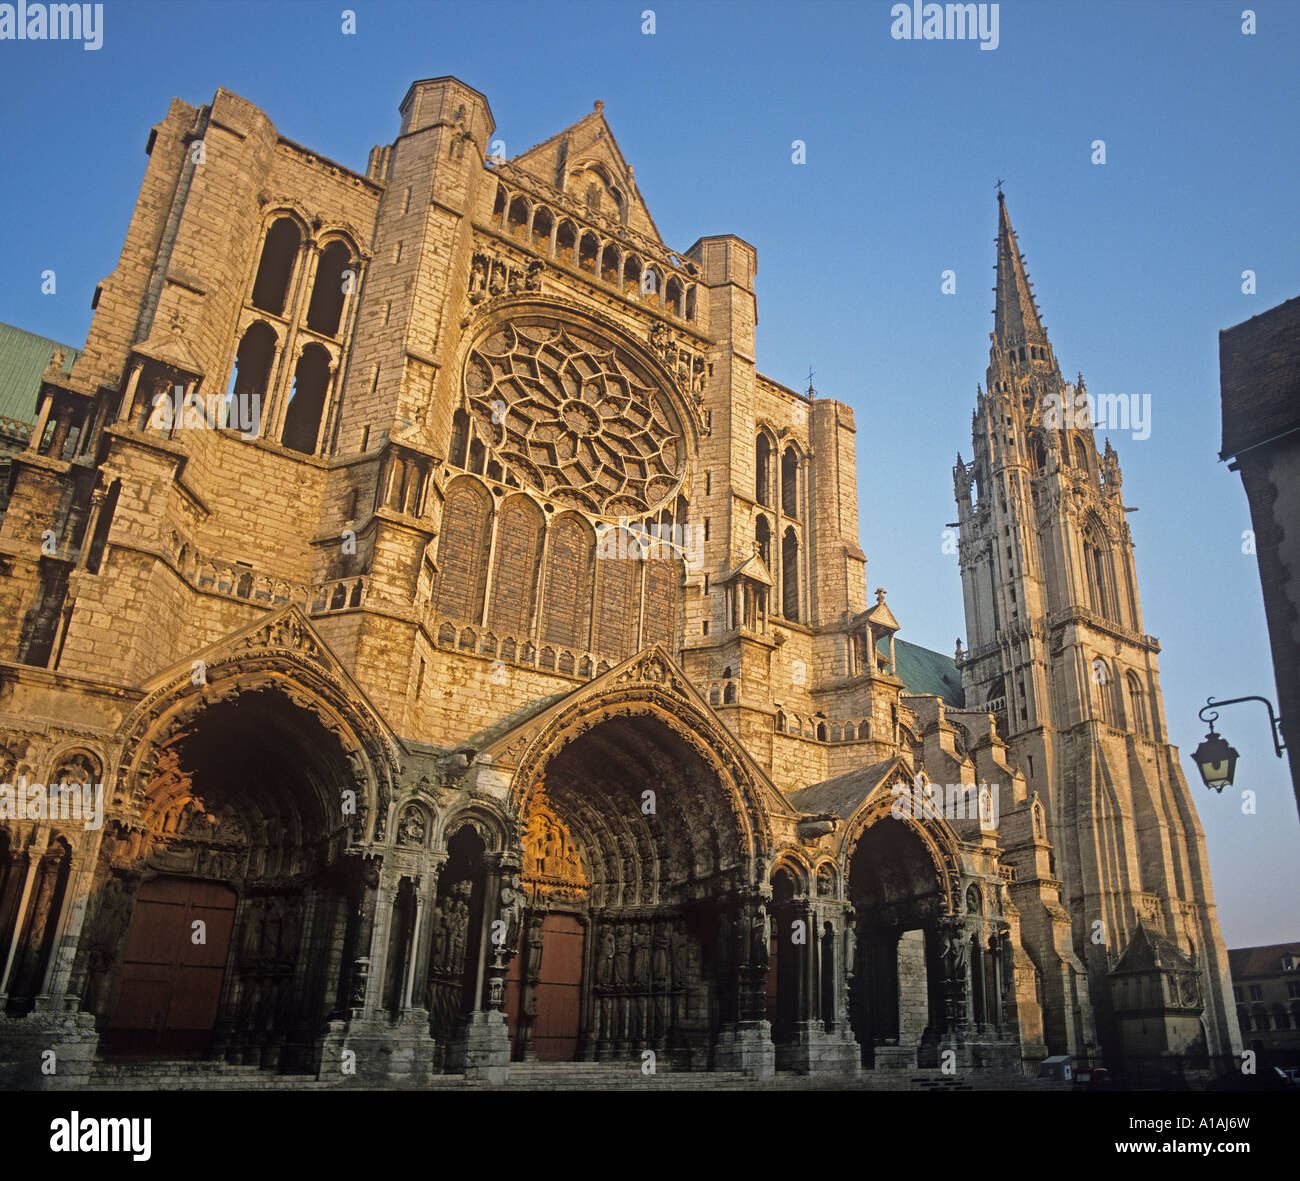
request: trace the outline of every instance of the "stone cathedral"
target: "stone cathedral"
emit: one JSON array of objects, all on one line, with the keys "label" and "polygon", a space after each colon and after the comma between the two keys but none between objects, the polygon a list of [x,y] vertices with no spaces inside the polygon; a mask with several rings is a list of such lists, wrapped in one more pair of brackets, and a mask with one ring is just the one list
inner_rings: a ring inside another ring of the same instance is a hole
[{"label": "stone cathedral", "polygon": [[[783,386],[755,370],[756,249],[736,236],[703,237],[682,254],[665,246],[601,108],[510,161],[489,155],[495,123],[485,97],[447,76],[409,87],[397,136],[358,173],[280,135],[264,112],[224,89],[201,108],[177,100],[149,134],[144,179],[117,268],[98,287],[85,350],[32,378],[30,424],[4,434],[0,510],[0,1074],[10,1086],[91,1085],[121,1060],[223,1064],[260,1075],[419,1085],[443,1074],[502,1083],[519,1062],[659,1063],[659,1070],[905,1076],[946,1062],[975,1077],[1024,1075],[1051,1054],[1141,1077],[1205,1077],[1239,1049],[1202,833],[1164,723],[1154,639],[1144,633],[1118,462],[1086,426],[1045,426],[1044,399],[1065,388],[1004,207],[999,205],[997,308],[987,377],[973,420],[974,459],[955,468],[968,649],[954,660],[906,643],[883,588],[869,593],[859,534],[854,412],[846,403]],[[61,1069],[43,1078],[41,1052],[55,1047]]]}]

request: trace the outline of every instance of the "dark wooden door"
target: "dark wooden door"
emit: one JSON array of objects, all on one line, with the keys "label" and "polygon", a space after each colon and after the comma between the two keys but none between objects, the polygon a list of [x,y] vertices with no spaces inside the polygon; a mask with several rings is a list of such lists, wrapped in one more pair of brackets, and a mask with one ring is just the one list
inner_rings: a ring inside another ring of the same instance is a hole
[{"label": "dark wooden door", "polygon": [[[110,1045],[119,1052],[196,1054],[206,1046],[217,1016],[236,907],[236,893],[224,884],[161,877],[143,885],[138,894],[128,932],[119,989],[110,1024]],[[196,921],[205,923],[203,943],[195,942]]]},{"label": "dark wooden door", "polygon": [[584,929],[580,921],[571,915],[547,914],[543,926],[543,944],[539,984],[537,988],[537,1014],[533,1029],[533,1044],[539,1060],[572,1060],[576,1055],[580,1030],[584,937]]}]

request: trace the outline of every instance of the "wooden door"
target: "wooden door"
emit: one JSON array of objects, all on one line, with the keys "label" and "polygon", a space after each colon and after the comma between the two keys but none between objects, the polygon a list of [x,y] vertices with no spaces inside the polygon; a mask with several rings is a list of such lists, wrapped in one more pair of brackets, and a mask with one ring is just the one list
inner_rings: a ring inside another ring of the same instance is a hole
[{"label": "wooden door", "polygon": [[[110,1043],[115,1050],[148,1054],[200,1052],[206,1046],[217,1017],[236,906],[236,893],[225,884],[161,877],[141,886],[129,926],[117,999],[110,1022]],[[196,932],[202,930],[203,940],[196,943]]]},{"label": "wooden door", "polygon": [[543,926],[543,944],[539,983],[537,987],[537,1014],[533,1028],[533,1045],[539,1060],[572,1060],[576,1057],[580,1028],[584,941],[584,928],[576,917],[563,914],[547,914]]}]

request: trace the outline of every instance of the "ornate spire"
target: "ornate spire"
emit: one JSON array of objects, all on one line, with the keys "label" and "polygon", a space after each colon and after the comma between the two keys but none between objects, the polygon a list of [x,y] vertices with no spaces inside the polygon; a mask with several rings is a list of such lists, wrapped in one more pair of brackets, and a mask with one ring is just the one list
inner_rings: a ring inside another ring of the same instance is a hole
[{"label": "ornate spire", "polygon": [[999,219],[995,319],[995,343],[1003,347],[1025,344],[1044,345],[1048,343],[1015,234],[1011,226],[1003,194],[998,192]]}]

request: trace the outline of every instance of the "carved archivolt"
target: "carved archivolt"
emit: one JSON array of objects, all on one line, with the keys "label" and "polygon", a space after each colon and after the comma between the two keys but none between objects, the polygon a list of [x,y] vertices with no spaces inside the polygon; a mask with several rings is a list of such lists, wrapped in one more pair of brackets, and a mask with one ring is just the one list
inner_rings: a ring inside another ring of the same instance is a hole
[{"label": "carved archivolt", "polygon": [[936,884],[942,896],[947,913],[957,913],[961,897],[962,857],[959,838],[948,823],[941,818],[918,820],[906,815],[900,818],[893,817],[893,806],[898,798],[890,794],[890,787],[895,783],[912,784],[904,767],[885,779],[859,807],[843,826],[840,847],[841,864],[846,867],[851,865],[856,848],[868,830],[881,821],[893,819],[907,827],[922,842],[933,865]]},{"label": "carved archivolt", "polygon": [[166,768],[158,764],[166,743],[212,705],[258,691],[274,691],[317,718],[322,727],[337,739],[358,804],[354,832],[358,839],[367,839],[369,817],[375,817],[374,839],[384,840],[385,820],[401,769],[396,745],[376,714],[327,663],[328,655],[295,608],[291,608],[234,640],[228,650],[214,655],[193,670],[179,671],[137,705],[118,730],[124,752],[111,797],[119,808],[142,809],[148,789]]},{"label": "carved archivolt", "polygon": [[608,683],[594,682],[590,694],[583,694],[536,729],[527,730],[502,751],[496,762],[516,764],[512,788],[512,810],[516,816],[527,815],[531,794],[542,781],[546,764],[563,748],[584,733],[613,718],[643,717],[661,723],[698,756],[702,765],[716,776],[717,791],[744,842],[744,859],[765,859],[774,845],[771,818],[791,811],[776,791],[766,784],[731,735],[688,698],[680,675],[668,659],[656,648],[608,675]]}]

